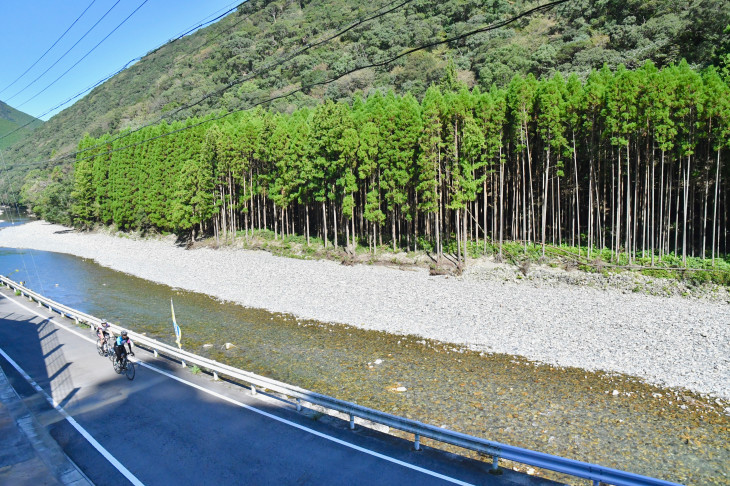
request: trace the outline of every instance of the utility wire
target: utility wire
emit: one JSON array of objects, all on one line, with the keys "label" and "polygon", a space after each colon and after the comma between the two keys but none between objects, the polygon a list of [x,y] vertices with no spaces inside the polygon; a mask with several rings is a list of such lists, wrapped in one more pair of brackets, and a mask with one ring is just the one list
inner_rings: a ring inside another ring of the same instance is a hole
[{"label": "utility wire", "polygon": [[106,17],[116,6],[121,0],[117,0],[107,11],[101,18],[99,18],[95,24],[83,34],[84,35],[75,42],[71,47],[48,68],[42,73],[32,81],[19,91],[7,99],[6,102],[11,100],[30,87],[42,77],[59,62],[73,49]]},{"label": "utility wire", "polygon": [[[281,95],[275,96],[253,104],[248,107],[230,111],[220,115],[205,119],[199,122],[134,143],[78,159],[76,161],[81,161],[136,147],[142,144],[197,127],[201,125],[222,119],[239,112],[249,110],[258,106],[288,97],[294,94],[317,86],[329,84],[343,77],[358,71],[374,67],[381,67],[389,64],[405,56],[418,51],[444,44],[455,42],[474,35],[498,29],[515,22],[520,19],[538,12],[545,11],[571,0],[557,0],[528,10],[506,20],[456,36],[415,47],[381,62],[372,63],[345,71],[327,80],[313,83],[303,86]],[[107,145],[122,138],[118,137],[93,146],[83,150],[78,151],[48,162],[57,162],[68,158],[75,157],[84,152],[103,145]]]},{"label": "utility wire", "polygon": [[[28,249],[33,267],[34,270],[43,294],[45,294],[45,291],[42,280],[39,274],[38,267],[35,261],[34,254],[32,249]],[[12,208],[13,206],[17,214],[17,220],[21,220],[21,216],[19,204],[19,197],[17,193],[14,195],[16,196],[10,211],[9,216],[12,225],[16,223],[13,221]],[[29,279],[32,277],[28,269],[22,248],[19,253],[25,273]],[[2,148],[0,150],[0,160],[2,163],[3,171],[5,172],[6,178],[9,171],[8,167],[5,161]],[[6,193],[7,200],[9,200],[8,194]]]},{"label": "utility wire", "polygon": [[48,85],[36,94],[19,105],[18,108],[23,106],[44,92],[67,74],[87,57],[107,39],[123,25],[142,7],[150,0],[144,0],[141,4],[120,23],[80,59]]},{"label": "utility wire", "polygon": [[[248,75],[235,81],[230,82],[222,88],[207,94],[196,101],[180,107],[172,112],[163,115],[154,121],[141,126],[133,130],[124,133],[101,144],[91,146],[73,154],[74,155],[91,150],[101,145],[106,145],[120,139],[126,138],[143,129],[147,128],[175,115],[180,112],[191,108],[214,96],[219,96],[231,88],[241,84],[263,73],[281,65],[309,50],[339,37],[353,29],[373,20],[393,12],[414,1],[415,0],[396,0],[383,7],[379,7],[371,16],[357,20],[346,28],[326,38],[309,44],[283,58],[278,61],[257,69]],[[382,11],[384,8],[389,9]]]},{"label": "utility wire", "polygon": [[[34,118],[40,119],[52,112],[76,99],[112,78],[126,69],[132,64],[140,60],[144,57],[152,54],[156,52],[161,48],[177,41],[195,31],[221,19],[235,10],[243,3],[236,2],[237,6],[229,9],[222,14],[208,21],[204,20],[216,14],[212,14],[203,19],[194,27],[189,28],[174,38],[159,46],[149,52],[144,56],[139,56],[129,61],[122,67],[60,103],[42,113]],[[249,18],[250,15],[243,18],[207,41],[202,47],[204,47],[220,36]],[[1,140],[36,122],[38,120],[32,120],[0,136]],[[183,58],[189,55],[187,53]]]},{"label": "utility wire", "polygon": [[[473,30],[460,35],[422,45],[403,52],[386,60],[357,67],[346,71],[326,80],[302,86],[287,93],[272,97],[262,101],[255,103],[248,107],[235,110],[216,116],[208,118],[199,122],[128,145],[100,153],[77,159],[77,162],[106,155],[131,148],[211,122],[219,120],[239,112],[244,111],[281,99],[286,98],[294,94],[317,86],[329,84],[345,76],[364,69],[385,66],[411,53],[444,44],[452,43],[477,34],[495,30],[515,22],[520,19],[531,15],[535,13],[551,9],[570,0],[557,0],[552,2],[535,7],[503,21],[491,24],[485,27]],[[104,145],[108,145],[124,137],[119,136],[79,151],[73,152],[58,158],[29,164],[27,166],[41,165],[73,158],[85,152]],[[136,130],[140,130],[151,125],[147,125]],[[124,136],[129,136],[132,132],[128,132]]]},{"label": "utility wire", "polygon": [[97,0],[92,0],[92,1],[68,28],[64,32],[35,62],[13,81],[8,85],[0,91],[0,95],[1,94],[11,87],[34,67],[51,51],[58,43],[82,17]]}]

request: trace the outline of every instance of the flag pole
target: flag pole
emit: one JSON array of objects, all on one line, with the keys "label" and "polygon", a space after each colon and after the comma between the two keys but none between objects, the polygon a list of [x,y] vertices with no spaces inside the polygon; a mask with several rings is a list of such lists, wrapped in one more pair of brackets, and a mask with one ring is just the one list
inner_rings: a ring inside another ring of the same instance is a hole
[{"label": "flag pole", "polygon": [[176,321],[175,316],[173,302],[172,297],[171,299],[171,308],[172,320],[176,337],[176,342],[180,350],[181,348],[181,330]]}]

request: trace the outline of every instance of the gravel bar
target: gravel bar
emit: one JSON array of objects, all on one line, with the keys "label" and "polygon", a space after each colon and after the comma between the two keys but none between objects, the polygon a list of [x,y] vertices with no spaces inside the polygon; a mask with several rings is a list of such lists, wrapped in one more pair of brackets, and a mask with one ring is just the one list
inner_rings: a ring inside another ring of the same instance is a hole
[{"label": "gravel bar", "polygon": [[665,297],[536,279],[503,278],[504,270],[479,260],[462,277],[430,276],[426,269],[405,270],[369,265],[346,266],[336,262],[304,260],[277,257],[263,251],[200,248],[188,250],[175,245],[173,238],[137,239],[100,233],[78,232],[62,226],[37,221],[0,230],[0,246],[58,252],[91,259],[104,266],[162,284],[206,294],[245,306],[292,314],[299,317],[398,334],[409,334],[465,346],[482,351],[518,355],[543,363],[628,374],[657,385],[684,388],[715,398],[730,399],[730,303],[726,300],[693,299],[674,296]]}]

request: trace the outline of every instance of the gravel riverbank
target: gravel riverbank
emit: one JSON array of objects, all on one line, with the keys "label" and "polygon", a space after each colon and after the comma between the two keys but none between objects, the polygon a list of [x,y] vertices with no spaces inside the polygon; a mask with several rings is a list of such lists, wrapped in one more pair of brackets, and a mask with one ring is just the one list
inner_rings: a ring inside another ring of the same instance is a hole
[{"label": "gravel riverbank", "polygon": [[482,351],[513,354],[549,364],[625,373],[659,385],[682,388],[730,400],[730,307],[726,289],[716,289],[714,295],[702,299],[648,295],[629,290],[625,281],[613,288],[604,281],[575,276],[576,272],[536,268],[524,279],[514,268],[477,260],[462,277],[429,276],[427,269],[404,270],[368,265],[345,266],[333,261],[309,261],[276,257],[261,251],[201,248],[188,251],[175,245],[173,239],[135,239],[99,233],[83,233],[39,221],[0,230],[0,246],[59,252],[92,259],[104,266],[170,286],[207,294],[246,306],[293,314],[302,317],[400,334],[410,334],[471,347]]}]

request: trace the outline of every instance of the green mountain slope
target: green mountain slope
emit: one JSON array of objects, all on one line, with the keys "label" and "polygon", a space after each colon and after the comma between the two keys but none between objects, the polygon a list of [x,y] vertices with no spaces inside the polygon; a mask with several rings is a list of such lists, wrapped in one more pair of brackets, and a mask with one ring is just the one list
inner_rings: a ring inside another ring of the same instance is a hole
[{"label": "green mountain slope", "polygon": [[[0,150],[3,150],[21,140],[27,136],[34,130],[44,123],[43,122],[27,114],[15,109],[1,101],[0,102]],[[27,124],[29,125],[24,128],[20,128]]]},{"label": "green mountain slope", "polygon": [[301,87],[302,91],[264,105],[273,110],[290,113],[299,107],[316,105],[324,99],[348,99],[355,93],[389,88],[399,93],[410,92],[420,99],[428,86],[442,77],[446,64],[453,59],[460,79],[471,86],[506,85],[515,73],[550,76],[556,72],[583,74],[606,63],[612,68],[622,63],[633,69],[650,59],[660,67],[684,59],[698,69],[713,63],[730,15],[726,0],[577,0],[520,20],[498,30],[483,33],[414,53],[382,66],[356,71],[331,83],[316,85],[350,70],[387,60],[411,48],[459,35],[505,19],[539,4],[531,1],[481,0],[413,1],[391,13],[361,25],[328,42],[317,43],[375,12],[377,7],[392,4],[381,1],[365,3],[354,0],[251,0],[217,23],[148,54],[140,62],[123,71],[56,116],[33,134],[33,144],[16,144],[5,154],[13,166],[12,187],[0,187],[0,194],[18,192],[18,183],[31,169],[48,169],[60,163],[46,160],[72,152],[85,132],[93,136],[138,127],[166,116],[173,120],[220,110],[244,109]]}]

